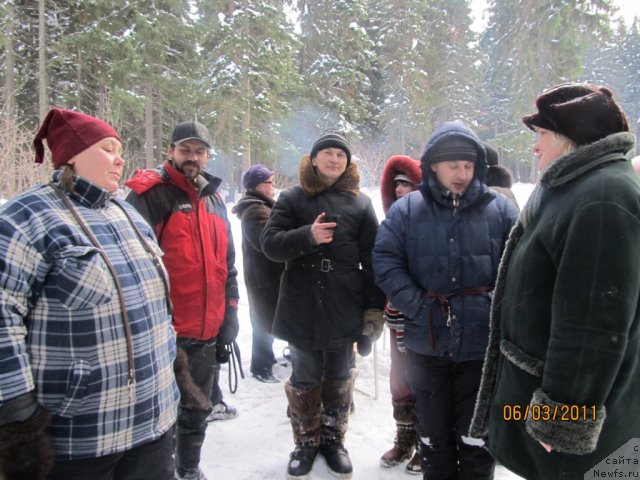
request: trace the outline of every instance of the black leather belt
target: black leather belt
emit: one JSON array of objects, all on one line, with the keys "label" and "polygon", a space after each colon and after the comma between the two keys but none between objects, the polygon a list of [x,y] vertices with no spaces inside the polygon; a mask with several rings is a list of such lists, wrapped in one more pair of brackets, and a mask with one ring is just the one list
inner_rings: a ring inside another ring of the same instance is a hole
[{"label": "black leather belt", "polygon": [[326,258],[305,262],[287,262],[286,269],[297,268],[320,271],[326,273],[334,271],[350,271],[359,270],[359,265],[355,264],[346,264],[341,262],[337,262]]}]

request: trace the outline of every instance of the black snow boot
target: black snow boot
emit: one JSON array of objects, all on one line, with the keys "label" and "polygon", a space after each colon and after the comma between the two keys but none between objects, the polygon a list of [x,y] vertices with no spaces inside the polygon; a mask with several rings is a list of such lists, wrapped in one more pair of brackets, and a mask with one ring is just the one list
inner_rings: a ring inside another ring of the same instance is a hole
[{"label": "black snow boot", "polygon": [[287,469],[287,478],[299,480],[308,478],[309,474],[312,469],[315,458],[317,456],[321,433],[321,416],[322,412],[321,399],[321,386],[317,385],[310,388],[300,389],[293,387],[288,380],[285,384],[285,391],[289,403],[287,413],[291,421],[294,440],[296,446],[290,457]]},{"label": "black snow boot", "polygon": [[292,480],[307,479],[312,469],[315,458],[318,452],[318,447],[307,445],[301,445],[296,447],[290,455],[290,458],[287,469],[287,479]]},{"label": "black snow boot", "polygon": [[332,474],[340,478],[350,478],[352,474],[352,465],[347,451],[344,447],[344,437],[347,430],[350,406],[352,402],[353,384],[353,377],[346,380],[324,380],[322,384],[322,425],[321,442],[319,451],[324,458]]},{"label": "black snow boot", "polygon": [[338,478],[351,478],[353,470],[351,462],[347,451],[341,443],[322,443],[319,450],[321,454],[324,458],[331,473]]}]

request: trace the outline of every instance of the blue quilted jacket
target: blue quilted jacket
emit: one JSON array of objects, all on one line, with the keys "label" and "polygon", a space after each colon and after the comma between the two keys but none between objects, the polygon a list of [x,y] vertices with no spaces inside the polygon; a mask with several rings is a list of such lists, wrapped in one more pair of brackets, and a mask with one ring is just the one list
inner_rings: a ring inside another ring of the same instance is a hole
[{"label": "blue quilted jacket", "polygon": [[406,315],[405,330],[405,344],[408,349],[421,354],[450,358],[455,361],[483,359],[487,345],[492,292],[501,255],[510,230],[518,213],[505,197],[489,190],[482,180],[485,171],[484,148],[475,135],[461,124],[450,122],[434,132],[427,146],[427,150],[440,139],[453,133],[465,136],[477,144],[479,157],[475,178],[455,206],[436,180],[432,171],[423,164],[423,182],[418,189],[393,204],[379,228],[373,253],[373,264],[376,282],[389,298],[392,304]]}]

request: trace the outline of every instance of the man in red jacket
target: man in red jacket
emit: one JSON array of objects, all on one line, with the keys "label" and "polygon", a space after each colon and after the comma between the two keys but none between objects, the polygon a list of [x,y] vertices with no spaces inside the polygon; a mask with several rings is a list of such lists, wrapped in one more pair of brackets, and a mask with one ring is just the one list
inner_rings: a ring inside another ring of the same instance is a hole
[{"label": "man in red jacket", "polygon": [[164,255],[163,260],[170,277],[170,293],[173,306],[173,322],[178,338],[178,347],[186,353],[190,375],[200,392],[196,391],[197,402],[185,394],[185,386],[181,385],[182,396],[178,414],[176,438],[176,478],[184,480],[206,480],[199,467],[200,451],[204,438],[211,405],[208,401],[211,393],[216,362],[224,361],[225,346],[231,344],[238,332],[237,308],[238,298],[237,272],[234,265],[235,253],[231,231],[224,202],[217,192],[221,180],[204,171],[210,156],[211,144],[206,126],[194,121],[186,121],[177,125],[173,132],[166,162],[156,169],[139,170],[125,185],[131,189],[127,199],[154,228]]}]

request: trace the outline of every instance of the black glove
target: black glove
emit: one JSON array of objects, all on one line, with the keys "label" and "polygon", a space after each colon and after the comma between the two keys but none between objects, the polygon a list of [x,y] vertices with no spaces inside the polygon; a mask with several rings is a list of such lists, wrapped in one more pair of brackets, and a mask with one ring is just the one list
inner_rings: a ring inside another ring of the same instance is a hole
[{"label": "black glove", "polygon": [[357,341],[357,350],[359,354],[363,357],[369,355],[372,349],[372,341],[371,337],[364,335],[360,335]]},{"label": "black glove", "polygon": [[228,363],[229,359],[231,346],[227,344],[216,343],[216,364],[223,364]]},{"label": "black glove", "polygon": [[239,326],[237,314],[237,299],[232,299],[227,302],[223,324],[220,328],[216,341],[216,362],[220,364],[228,363],[230,352],[232,342],[236,339],[239,331]]},{"label": "black glove", "polygon": [[237,336],[239,331],[239,325],[237,315],[237,306],[230,305],[228,304],[226,308],[224,320],[217,337],[217,345],[230,345]]},{"label": "black glove", "polygon": [[45,409],[39,408],[35,414],[25,421],[8,423],[0,427],[0,472],[8,479],[21,479],[44,480],[53,465],[54,452],[48,435],[45,430],[49,422],[49,416]]}]

